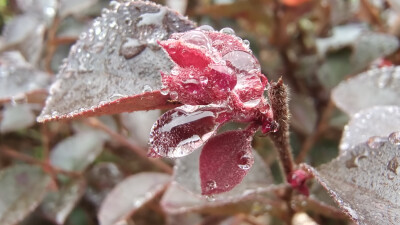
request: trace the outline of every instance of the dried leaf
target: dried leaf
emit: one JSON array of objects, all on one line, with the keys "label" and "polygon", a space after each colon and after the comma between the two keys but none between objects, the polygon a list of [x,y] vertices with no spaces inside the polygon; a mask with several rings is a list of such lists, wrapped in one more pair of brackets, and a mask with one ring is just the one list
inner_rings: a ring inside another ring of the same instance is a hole
[{"label": "dried leaf", "polygon": [[271,187],[273,180],[269,169],[265,164],[262,158],[258,155],[256,151],[253,151],[254,163],[247,174],[239,185],[238,185],[231,191],[211,196],[202,196],[201,191],[199,168],[200,149],[185,157],[180,158],[176,161],[176,165],[174,169],[174,180],[164,195],[161,204],[164,210],[170,214],[185,213],[196,209],[200,209],[207,206],[218,206],[241,201],[256,193],[264,191]]},{"label": "dried leaf", "polygon": [[2,133],[11,132],[26,128],[33,125],[35,122],[35,115],[32,110],[32,106],[28,104],[20,104],[18,105],[6,105],[3,111],[2,119],[0,122],[0,132]]},{"label": "dried leaf", "polygon": [[0,103],[4,102],[8,102],[13,100],[16,101],[27,98],[27,96],[35,93],[36,92],[41,92],[49,86],[50,76],[43,72],[39,71],[35,69],[23,59],[22,55],[18,52],[5,52],[0,57]]},{"label": "dried leaf", "polygon": [[395,225],[400,224],[400,197],[398,194],[400,190],[400,179],[398,174],[400,173],[400,153],[399,149],[400,141],[400,133],[396,132],[389,135],[389,138],[372,138],[367,142],[345,151],[338,157],[329,163],[323,165],[316,169],[306,165],[302,166],[308,169],[328,192],[340,207],[359,225],[382,225],[380,224]]},{"label": "dried leaf", "polygon": [[400,105],[400,67],[384,67],[382,68],[376,68],[360,74],[346,81],[341,82],[332,92],[332,99],[339,108],[350,115],[354,114],[359,111],[373,106],[384,105]]},{"label": "dried leaf", "polygon": [[360,111],[353,116],[349,123],[345,126],[342,137],[340,145],[340,150],[343,151],[350,149],[361,143],[367,141],[369,137],[376,136],[388,136],[392,132],[396,130],[400,130],[400,107],[396,106],[377,106]]},{"label": "dried leaf", "polygon": [[84,180],[79,180],[70,183],[63,187],[57,191],[48,193],[43,202],[41,206],[41,209],[45,216],[45,217],[58,224],[63,225],[69,215],[85,192],[86,186]]},{"label": "dried leaf", "polygon": [[5,225],[13,225],[24,219],[29,213],[35,209],[45,196],[47,187],[51,181],[50,177],[43,173],[41,169],[35,166],[23,165],[15,165],[0,171],[0,224]]},{"label": "dried leaf", "polygon": [[110,4],[110,10],[104,9],[102,17],[96,18],[88,31],[81,34],[80,39],[71,49],[69,56],[60,69],[56,82],[52,85],[46,106],[37,120],[43,122],[49,120],[106,114],[111,114],[132,111],[171,107],[167,102],[167,97],[160,94],[159,90],[161,85],[160,71],[169,71],[173,64],[165,52],[161,50],[156,40],[166,39],[171,33],[184,31],[194,28],[194,23],[166,8],[150,2],[134,1],[121,3],[113,0]]},{"label": "dried leaf", "polygon": [[105,140],[103,133],[92,131],[88,131],[86,132],[82,132],[75,135],[67,138],[57,144],[51,152],[50,155],[50,163],[54,166],[58,168],[70,171],[82,171],[96,159],[103,149],[103,145]]},{"label": "dried leaf", "polygon": [[138,173],[127,178],[116,186],[109,194],[103,202],[98,214],[98,218],[101,225],[112,225],[117,223],[122,220],[126,219],[138,209],[151,200],[164,189],[164,188],[170,181],[170,176],[166,174],[151,172]]},{"label": "dried leaf", "polygon": [[240,183],[247,174],[254,163],[254,158],[252,154],[252,149],[251,145],[252,135],[245,131],[230,131],[218,135],[210,139],[203,147],[200,157],[200,175],[202,194],[204,195],[219,194],[231,190]]}]

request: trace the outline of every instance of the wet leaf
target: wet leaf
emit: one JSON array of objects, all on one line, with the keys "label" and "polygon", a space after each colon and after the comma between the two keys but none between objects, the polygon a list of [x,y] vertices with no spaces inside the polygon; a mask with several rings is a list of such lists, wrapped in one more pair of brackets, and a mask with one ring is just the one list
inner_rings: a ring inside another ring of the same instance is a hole
[{"label": "wet leaf", "polygon": [[131,215],[138,209],[151,200],[164,189],[166,185],[170,182],[170,176],[166,174],[151,172],[138,173],[127,178],[116,186],[109,194],[103,202],[98,214],[98,218],[101,225],[110,225],[117,224],[118,222],[127,218]]},{"label": "wet leaf", "polygon": [[4,102],[15,101],[25,101],[28,95],[32,95],[38,92],[42,92],[46,89],[49,84],[50,79],[49,75],[43,72],[39,71],[35,69],[28,63],[24,59],[22,55],[18,52],[4,52],[0,57],[0,103]]},{"label": "wet leaf", "polygon": [[353,116],[349,123],[345,126],[342,137],[340,145],[340,150],[343,151],[350,149],[361,143],[367,141],[369,137],[376,136],[388,136],[392,132],[396,130],[400,130],[400,107],[396,106],[376,106],[371,108],[365,109],[353,115]]},{"label": "wet leaf", "polygon": [[400,190],[400,166],[399,162],[400,158],[400,132],[391,133],[388,138],[372,138],[366,143],[360,144],[355,147],[344,152],[334,160],[315,169],[309,166],[305,166],[329,193],[339,206],[356,222],[360,225],[380,225],[382,224],[395,225],[400,223],[400,197],[398,194]]},{"label": "wet leaf", "polygon": [[167,103],[167,97],[160,94],[159,90],[161,85],[160,71],[169,71],[173,64],[167,55],[157,44],[157,40],[166,39],[171,33],[184,31],[194,28],[194,23],[166,8],[150,2],[134,1],[120,3],[116,1],[112,1],[109,9],[104,9],[101,17],[95,19],[90,29],[80,35],[80,39],[71,49],[69,56],[61,67],[58,75],[50,90],[50,94],[45,107],[38,119],[41,122],[58,119],[105,114],[111,114],[131,111],[170,107]]},{"label": "wet leaf", "polygon": [[254,162],[251,145],[252,135],[245,131],[230,131],[218,135],[210,139],[203,148],[200,157],[200,175],[202,194],[204,195],[219,194],[231,190],[240,183],[249,171]]},{"label": "wet leaf", "polygon": [[33,125],[35,122],[35,115],[32,110],[32,106],[28,104],[21,104],[17,105],[6,105],[2,113],[2,117],[3,117],[0,122],[0,132],[2,133],[11,132],[26,128]]},{"label": "wet leaf", "polygon": [[15,165],[0,171],[0,224],[5,225],[13,225],[24,219],[29,213],[35,209],[42,200],[46,193],[46,189],[50,182],[50,177],[43,173],[41,169],[35,166],[23,165]]},{"label": "wet leaf", "polygon": [[150,142],[149,155],[155,157],[162,156],[172,158],[186,156],[203,145],[208,139],[214,135],[220,123],[217,122],[218,116],[214,108],[209,107],[209,109],[206,107],[191,111],[186,110],[190,107],[183,106],[169,111],[163,114],[153,126],[150,135]]},{"label": "wet leaf", "polygon": [[348,80],[342,82],[332,91],[332,98],[336,105],[342,110],[351,115],[363,109],[380,105],[400,105],[400,67],[385,67],[381,68],[376,68],[360,74]]},{"label": "wet leaf", "polygon": [[68,216],[82,197],[85,191],[86,187],[84,180],[79,180],[70,183],[64,186],[57,191],[48,193],[43,202],[41,206],[41,209],[45,216],[45,217],[58,224],[62,225],[66,220]]},{"label": "wet leaf", "polygon": [[218,206],[241,201],[256,193],[264,191],[269,188],[273,183],[273,179],[269,169],[265,164],[262,158],[258,155],[256,151],[253,151],[254,163],[247,174],[239,185],[236,186],[233,190],[223,193],[211,196],[205,196],[201,194],[201,186],[199,170],[199,160],[201,152],[200,149],[185,157],[180,158],[176,161],[176,165],[174,169],[174,180],[164,195],[161,204],[165,211],[172,214],[183,213],[209,206]]},{"label": "wet leaf", "polygon": [[86,132],[82,132],[67,138],[58,143],[52,150],[50,154],[50,163],[54,166],[58,168],[70,171],[82,171],[94,161],[103,149],[103,145],[105,141],[103,133],[92,131],[88,131]]}]

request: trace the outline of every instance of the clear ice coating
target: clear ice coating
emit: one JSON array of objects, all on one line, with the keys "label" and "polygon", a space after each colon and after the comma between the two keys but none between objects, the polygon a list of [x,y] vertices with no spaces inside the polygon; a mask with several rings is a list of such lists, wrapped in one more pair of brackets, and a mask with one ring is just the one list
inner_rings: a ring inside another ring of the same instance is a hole
[{"label": "clear ice coating", "polygon": [[183,107],[179,107],[163,114],[153,126],[150,135],[150,152],[154,152],[160,156],[172,158],[185,156],[191,153],[195,150],[203,145],[216,131],[219,124],[215,121],[217,116],[216,112],[201,109],[190,112],[186,111]]},{"label": "clear ice coating", "polygon": [[[66,118],[88,113],[101,113],[96,110],[101,103],[102,107],[107,107],[107,113],[117,113],[129,111],[129,107],[134,107],[136,104],[113,106],[105,103],[118,100],[110,97],[117,93],[121,96],[129,97],[141,94],[149,90],[146,85],[150,86],[153,91],[161,88],[160,71],[170,71],[173,65],[167,54],[157,46],[157,40],[165,39],[173,33],[186,31],[194,28],[194,23],[172,11],[164,7],[150,2],[132,1],[121,2],[111,1],[110,8],[102,11],[102,16],[95,19],[91,27],[80,35],[78,42],[71,48],[69,56],[61,67],[57,79],[51,88],[51,93],[47,100],[46,105],[38,119],[39,122],[59,118]],[[157,101],[146,101],[151,105]],[[52,114],[56,111],[57,115]]]}]

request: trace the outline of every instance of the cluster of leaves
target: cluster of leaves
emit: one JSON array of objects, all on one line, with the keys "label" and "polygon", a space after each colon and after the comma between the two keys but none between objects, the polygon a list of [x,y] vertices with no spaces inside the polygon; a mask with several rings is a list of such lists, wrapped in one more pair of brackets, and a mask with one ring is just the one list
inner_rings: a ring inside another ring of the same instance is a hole
[{"label": "cluster of leaves", "polygon": [[[399,174],[400,170],[400,72],[399,41],[400,7],[396,0],[329,0],[324,2],[301,0],[263,1],[227,1],[223,4],[210,4],[203,1],[164,1],[171,7],[190,17],[217,27],[232,26],[216,31],[210,26],[200,26],[167,7],[148,2],[125,0],[112,1],[88,0],[11,0],[0,8],[7,16],[0,40],[0,224],[235,224],[344,224],[400,224]],[[160,110],[169,110],[160,116]],[[173,161],[163,158],[178,158]]]}]

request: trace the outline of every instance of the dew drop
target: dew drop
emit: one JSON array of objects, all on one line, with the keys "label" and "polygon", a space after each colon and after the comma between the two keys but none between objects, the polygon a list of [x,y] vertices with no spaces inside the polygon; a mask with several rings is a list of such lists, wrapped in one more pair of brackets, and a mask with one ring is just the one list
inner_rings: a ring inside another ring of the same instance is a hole
[{"label": "dew drop", "polygon": [[169,91],[168,87],[164,86],[162,86],[160,92],[162,95],[168,95]]},{"label": "dew drop", "polygon": [[396,156],[394,157],[388,162],[387,169],[396,174],[396,175],[400,172],[399,163],[397,158]]},{"label": "dew drop", "polygon": [[251,156],[248,152],[244,151],[238,153],[237,162],[238,167],[244,170],[246,170],[250,169],[252,161],[252,157]]},{"label": "dew drop", "polygon": [[248,101],[243,103],[245,107],[254,107],[258,105],[261,101],[261,98],[255,98],[257,99],[252,99]]},{"label": "dew drop", "polygon": [[394,145],[399,146],[400,144],[400,132],[394,132],[390,134],[388,138],[389,142]]},{"label": "dew drop", "polygon": [[384,145],[385,141],[385,139],[381,137],[375,136],[368,138],[367,145],[372,149],[378,149]]},{"label": "dew drop", "polygon": [[360,164],[360,160],[367,157],[367,155],[361,154],[359,155],[352,155],[352,157],[348,160],[347,160],[345,164],[347,168],[357,168]]},{"label": "dew drop", "polygon": [[217,184],[215,180],[210,180],[206,182],[206,191],[209,192],[215,190],[217,188]]},{"label": "dew drop", "polygon": [[180,39],[181,40],[187,43],[189,43],[200,47],[209,50],[211,49],[211,42],[207,36],[202,32],[197,30],[193,30],[195,31],[190,31],[184,34]]},{"label": "dew drop", "polygon": [[223,56],[223,59],[230,63],[237,71],[248,71],[255,70],[259,69],[259,65],[252,55],[247,52],[236,50],[238,51],[234,51],[230,52]]},{"label": "dew drop", "polygon": [[173,91],[169,93],[170,98],[173,100],[178,100],[178,96],[179,97],[177,92],[175,91]]},{"label": "dew drop", "polygon": [[199,79],[200,83],[204,85],[207,85],[208,81],[208,78],[204,76],[200,76]]},{"label": "dew drop", "polygon": [[137,39],[129,38],[127,38],[120,48],[120,54],[124,56],[126,59],[130,59],[142,52],[145,49],[146,45],[142,43]]},{"label": "dew drop", "polygon": [[109,98],[109,101],[114,101],[121,98],[127,97],[128,96],[117,93],[112,94]]},{"label": "dew drop", "polygon": [[171,71],[171,75],[174,75],[175,76],[179,74],[179,69],[174,67]]},{"label": "dew drop", "polygon": [[243,40],[244,45],[247,47],[251,46],[250,45],[250,41],[248,40]]},{"label": "dew drop", "polygon": [[378,87],[380,88],[384,88],[388,86],[391,82],[392,78],[392,74],[387,71],[386,69],[388,68],[381,68],[384,70],[382,74],[378,79]]},{"label": "dew drop", "polygon": [[215,196],[213,195],[206,195],[206,197],[207,201],[211,202],[215,201]]},{"label": "dew drop", "polygon": [[220,31],[221,33],[230,34],[232,35],[236,33],[235,32],[232,28],[228,27],[224,27],[226,28],[222,28]]},{"label": "dew drop", "polygon": [[153,88],[149,85],[147,84],[143,86],[142,92],[152,92],[153,90]]},{"label": "dew drop", "polygon": [[197,29],[199,30],[206,31],[214,31],[214,28],[211,26],[207,25],[203,25],[201,27],[200,25]]}]

